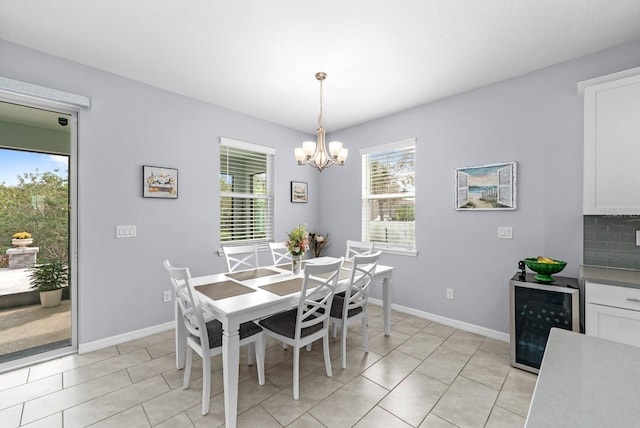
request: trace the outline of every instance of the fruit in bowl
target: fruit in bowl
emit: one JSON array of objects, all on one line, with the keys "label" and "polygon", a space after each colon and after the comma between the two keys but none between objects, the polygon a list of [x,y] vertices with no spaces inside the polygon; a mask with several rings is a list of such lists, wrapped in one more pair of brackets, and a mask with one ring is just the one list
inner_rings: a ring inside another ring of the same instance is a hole
[{"label": "fruit in bowl", "polygon": [[551,275],[559,272],[563,270],[567,263],[563,261],[551,259],[540,256],[536,258],[525,258],[525,263],[528,268],[537,273],[534,277],[538,282],[550,283],[556,280]]}]

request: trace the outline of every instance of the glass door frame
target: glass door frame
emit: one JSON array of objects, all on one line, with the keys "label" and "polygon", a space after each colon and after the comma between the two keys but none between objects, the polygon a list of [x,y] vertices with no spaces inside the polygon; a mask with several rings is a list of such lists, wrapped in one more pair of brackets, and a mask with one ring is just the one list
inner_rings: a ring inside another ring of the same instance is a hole
[{"label": "glass door frame", "polygon": [[78,116],[81,108],[72,105],[68,105],[39,98],[4,92],[0,91],[0,102],[6,102],[34,108],[43,109],[70,115],[72,119],[69,124],[70,128],[70,148],[68,177],[69,183],[69,249],[68,249],[70,268],[71,326],[71,346],[64,347],[0,364],[0,373],[56,358],[77,352],[79,332],[78,319],[78,250]]}]

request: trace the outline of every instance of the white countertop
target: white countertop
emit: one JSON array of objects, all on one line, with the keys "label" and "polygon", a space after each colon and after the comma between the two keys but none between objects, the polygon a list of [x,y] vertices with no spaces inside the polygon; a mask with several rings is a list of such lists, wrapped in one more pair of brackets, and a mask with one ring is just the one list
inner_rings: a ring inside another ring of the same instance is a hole
[{"label": "white countertop", "polygon": [[586,281],[626,287],[640,288],[640,271],[624,269],[590,266],[582,265],[580,268],[580,279]]},{"label": "white countertop", "polygon": [[580,334],[561,329],[553,328],[550,333],[526,423],[526,428],[570,427],[577,428],[627,427],[640,426],[640,348]]}]

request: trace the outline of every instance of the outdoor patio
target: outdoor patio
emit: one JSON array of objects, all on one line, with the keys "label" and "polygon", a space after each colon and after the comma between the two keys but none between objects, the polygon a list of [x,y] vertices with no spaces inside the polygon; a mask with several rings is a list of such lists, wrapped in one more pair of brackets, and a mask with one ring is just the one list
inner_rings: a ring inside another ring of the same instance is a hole
[{"label": "outdoor patio", "polygon": [[[13,360],[37,353],[69,345],[71,341],[71,305],[70,300],[63,300],[60,306],[49,308],[42,308],[39,303],[0,309],[0,363]],[[0,269],[0,301],[14,301],[18,300],[27,301],[24,297],[16,300],[16,296],[28,296],[35,292],[29,288],[28,269]]]}]

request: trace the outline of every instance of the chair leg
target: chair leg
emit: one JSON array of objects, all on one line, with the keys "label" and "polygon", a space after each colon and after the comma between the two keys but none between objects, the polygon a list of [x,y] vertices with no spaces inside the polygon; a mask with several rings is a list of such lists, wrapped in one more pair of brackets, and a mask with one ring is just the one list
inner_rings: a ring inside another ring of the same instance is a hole
[{"label": "chair leg", "polygon": [[368,322],[366,315],[362,319],[362,330],[363,342],[364,352],[367,353],[369,352],[368,337],[368,332],[367,328]]},{"label": "chair leg", "polygon": [[211,384],[211,359],[208,353],[203,352],[202,365],[203,363],[203,380],[202,403],[202,415],[207,415],[209,411],[209,407]]},{"label": "chair leg", "polygon": [[337,324],[334,320],[334,322],[332,322],[332,337],[335,338],[337,337]]},{"label": "chair leg", "polygon": [[254,357],[256,350],[255,346],[255,342],[250,342],[250,343],[246,345],[248,346],[247,350],[248,354],[247,355],[248,365],[251,366],[255,363],[255,357]]},{"label": "chair leg", "polygon": [[263,333],[259,333],[255,345],[255,352],[257,363],[259,385],[264,385],[265,383],[264,365],[265,359],[265,342]]},{"label": "chair leg", "polygon": [[312,350],[312,343],[310,343],[306,345],[306,351],[309,352]]},{"label": "chair leg", "polygon": [[343,319],[341,327],[342,328],[341,335],[341,367],[342,369],[346,369],[347,365],[346,358],[346,350],[347,328],[347,324],[346,320]]},{"label": "chair leg", "polygon": [[187,389],[189,385],[192,366],[192,358],[193,360],[192,352],[193,352],[191,347],[187,345],[186,354],[186,358],[184,370],[183,383],[183,389]]},{"label": "chair leg", "polygon": [[282,343],[282,348],[286,350],[288,346],[287,343],[283,342]]},{"label": "chair leg", "polygon": [[299,400],[299,360],[300,348],[294,346],[293,352],[294,356],[293,363],[293,396],[294,400]]},{"label": "chair leg", "polygon": [[332,377],[332,371],[330,355],[329,346],[329,340],[328,331],[323,337],[323,341],[324,357],[326,373],[328,377]]}]

